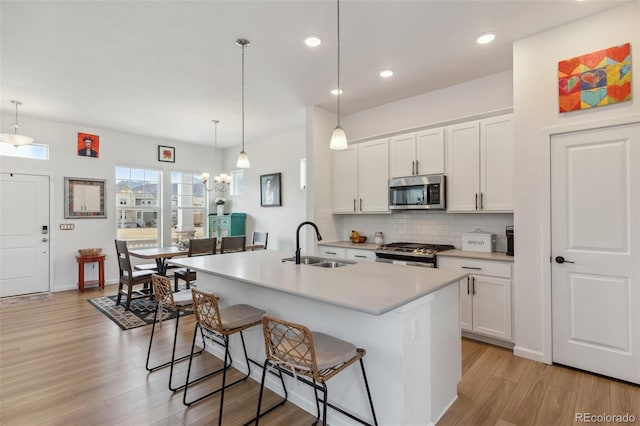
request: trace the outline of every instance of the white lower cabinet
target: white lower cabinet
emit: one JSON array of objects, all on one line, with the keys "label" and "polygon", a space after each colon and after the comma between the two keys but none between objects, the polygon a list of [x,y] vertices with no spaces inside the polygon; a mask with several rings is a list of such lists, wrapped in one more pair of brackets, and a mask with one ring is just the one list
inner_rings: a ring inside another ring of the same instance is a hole
[{"label": "white lower cabinet", "polygon": [[375,262],[376,256],[374,250],[359,249],[355,249],[323,245],[318,244],[318,255],[325,258],[346,259],[360,262],[363,261]]},{"label": "white lower cabinet", "polygon": [[469,272],[469,277],[459,282],[460,292],[460,318],[461,328],[468,331],[509,341],[513,341],[512,288],[512,264],[508,262],[491,261],[440,256],[438,260],[438,267],[442,269]]}]

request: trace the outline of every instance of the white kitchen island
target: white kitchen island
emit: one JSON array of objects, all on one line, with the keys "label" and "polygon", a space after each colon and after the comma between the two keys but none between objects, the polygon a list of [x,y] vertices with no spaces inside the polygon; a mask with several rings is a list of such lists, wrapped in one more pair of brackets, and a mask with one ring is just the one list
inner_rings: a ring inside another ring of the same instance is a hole
[{"label": "white kitchen island", "polygon": [[[286,257],[291,257],[291,253],[269,250],[173,259],[168,263],[197,270],[197,285],[199,289],[220,295],[222,306],[240,303],[247,303],[265,310],[270,314],[349,341],[367,351],[364,361],[378,419],[379,425],[433,425],[457,397],[457,384],[461,378],[461,354],[458,283],[466,274],[458,272],[408,266],[363,262],[335,268],[323,268],[280,261]],[[356,365],[328,381],[329,399],[366,419],[371,418],[360,370]],[[291,380],[287,382],[289,400],[315,416],[315,405],[312,388]],[[265,361],[264,344],[261,327],[256,327],[244,333],[249,356],[259,362]],[[245,371],[239,338],[231,337],[235,366]],[[353,424],[351,420],[329,409],[328,422],[333,425]],[[273,376],[268,379],[267,387],[282,395],[280,382]],[[252,377],[259,382],[261,370],[253,365]],[[217,344],[211,351],[222,359],[223,354]]]}]

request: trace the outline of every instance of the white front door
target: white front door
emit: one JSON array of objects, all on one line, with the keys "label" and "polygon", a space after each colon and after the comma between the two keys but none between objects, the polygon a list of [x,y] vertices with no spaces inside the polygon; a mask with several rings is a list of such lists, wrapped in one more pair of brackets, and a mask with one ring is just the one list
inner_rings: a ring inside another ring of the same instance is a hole
[{"label": "white front door", "polygon": [[635,124],[557,135],[551,137],[551,217],[553,361],[582,369],[640,384],[640,125]]},{"label": "white front door", "polygon": [[[49,178],[45,176],[38,176],[7,173],[0,173],[0,297],[12,296],[32,293],[49,291],[49,265],[50,261],[49,252]],[[47,233],[42,233],[45,228]]]}]

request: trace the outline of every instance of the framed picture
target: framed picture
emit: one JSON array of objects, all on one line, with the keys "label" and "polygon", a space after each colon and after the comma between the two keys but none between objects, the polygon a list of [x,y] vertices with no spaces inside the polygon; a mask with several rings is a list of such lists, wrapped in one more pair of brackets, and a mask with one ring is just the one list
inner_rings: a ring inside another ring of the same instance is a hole
[{"label": "framed picture", "polygon": [[79,132],[77,138],[77,155],[85,157],[98,158],[99,156],[100,145],[99,144],[99,136],[90,134],[84,133]]},{"label": "framed picture", "polygon": [[106,184],[106,180],[65,177],[64,186],[64,194],[65,198],[64,207],[64,219],[83,218],[106,218],[105,202]]},{"label": "framed picture", "polygon": [[273,174],[260,175],[261,201],[261,207],[274,207],[281,206],[281,173],[273,173]]},{"label": "framed picture", "polygon": [[158,145],[158,161],[163,162],[168,162],[175,163],[175,149],[174,147]]}]

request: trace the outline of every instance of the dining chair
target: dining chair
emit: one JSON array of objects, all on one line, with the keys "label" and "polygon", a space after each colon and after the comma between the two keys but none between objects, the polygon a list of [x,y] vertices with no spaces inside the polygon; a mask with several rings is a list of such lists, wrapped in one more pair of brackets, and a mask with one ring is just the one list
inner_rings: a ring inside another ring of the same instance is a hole
[{"label": "dining chair", "polygon": [[[150,337],[146,363],[146,370],[152,372],[170,365],[169,382],[169,390],[176,391],[184,387],[184,384],[180,386],[174,386],[172,380],[175,363],[189,358],[192,354],[187,354],[176,359],[176,349],[178,334],[180,317],[193,308],[193,302],[191,290],[186,290],[174,293],[171,288],[171,281],[168,277],[155,274],[152,277],[153,289],[156,305]],[[175,327],[172,351],[170,360],[151,366],[150,363],[152,348],[156,326],[158,318],[162,329],[162,323],[166,311],[168,314],[175,313]],[[201,332],[203,342],[203,346],[196,354],[202,353],[205,349],[206,340]]]},{"label": "dining chair", "polygon": [[[152,280],[151,276],[156,272],[151,270],[133,270],[126,241],[122,240],[115,240],[116,251],[118,260],[119,270],[119,284],[118,293],[115,305],[119,305],[123,294],[126,299],[124,310],[129,311],[131,300],[147,297],[153,297],[153,291],[151,287]],[[143,285],[149,289],[149,293],[137,292],[134,296],[134,286]]]},{"label": "dining chair", "polygon": [[246,251],[246,236],[242,235],[243,236],[239,236],[223,237],[221,240],[221,254],[225,253],[232,252]]},{"label": "dining chair", "polygon": [[[222,426],[223,409],[225,389],[248,379],[251,372],[251,362],[248,358],[243,331],[261,323],[265,311],[246,304],[238,304],[220,308],[218,302],[218,297],[214,294],[191,288],[196,322],[183,397],[183,403],[188,406],[220,392],[220,400],[218,424]],[[192,362],[198,329],[208,337],[215,338],[218,343],[220,338],[225,349],[222,367],[199,378],[190,380]],[[226,383],[227,371],[232,362],[229,350],[229,335],[240,333],[241,341],[248,372],[240,378],[231,383]],[[223,375],[221,384],[218,388],[192,400],[188,400],[188,391],[191,384],[220,371]]]},{"label": "dining chair", "polygon": [[[215,255],[217,247],[217,238],[205,238],[203,239],[191,239],[189,242],[189,248],[188,257],[191,257],[207,255]],[[186,289],[190,289],[190,282],[196,280],[196,271],[187,268],[182,269],[178,269],[174,271],[174,289],[177,293],[179,289],[179,279],[186,281]]]},{"label": "dining chair", "polygon": [[[368,425],[372,424],[339,407],[328,402],[328,394],[327,381],[344,370],[355,362],[359,361],[373,421],[372,425],[377,425],[377,420],[362,358],[367,353],[364,349],[358,348],[353,344],[320,332],[311,331],[303,325],[287,321],[264,314],[262,320],[266,357],[262,374],[255,424],[258,425],[261,416],[283,404],[286,400],[287,394],[285,387],[283,400],[263,413],[260,412],[266,376],[266,372],[274,369],[313,387],[315,393],[317,413],[315,425],[320,421],[321,416],[319,402],[323,404],[322,417],[322,424],[326,426],[327,416],[327,407],[331,408],[362,424]],[[323,398],[318,398],[318,390],[323,394]]]},{"label": "dining chair", "polygon": [[268,236],[268,232],[257,232],[253,231],[252,236],[251,244],[261,244],[263,245],[263,249],[267,250]]}]

